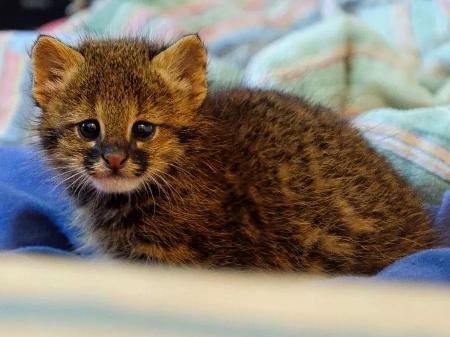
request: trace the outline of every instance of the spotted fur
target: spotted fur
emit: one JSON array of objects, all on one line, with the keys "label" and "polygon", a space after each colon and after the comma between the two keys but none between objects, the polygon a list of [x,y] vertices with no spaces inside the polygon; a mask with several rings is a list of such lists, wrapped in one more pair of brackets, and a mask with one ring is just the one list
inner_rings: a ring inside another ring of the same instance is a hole
[{"label": "spotted fur", "polygon": [[[347,122],[324,108],[283,93],[242,88],[209,92],[206,83],[206,53],[197,36],[189,36],[171,46],[159,45],[138,39],[86,40],[77,50],[48,37],[40,37],[33,51],[34,97],[43,110],[39,125],[40,142],[45,154],[62,177],[77,208],[76,221],[100,250],[114,257],[176,265],[183,264],[212,268],[221,267],[340,274],[345,273],[372,274],[401,257],[435,245],[436,241],[430,229],[430,222],[414,192]],[[100,190],[92,183],[99,171],[103,172],[102,150],[108,144],[128,150],[129,158],[124,174],[140,181],[137,186],[123,193],[108,193]],[[140,118],[158,126],[153,140],[138,143],[130,134],[131,124]],[[77,123],[92,118],[100,121],[102,135],[95,143],[84,141],[77,133]],[[44,58],[58,65],[52,74],[46,74]]]}]

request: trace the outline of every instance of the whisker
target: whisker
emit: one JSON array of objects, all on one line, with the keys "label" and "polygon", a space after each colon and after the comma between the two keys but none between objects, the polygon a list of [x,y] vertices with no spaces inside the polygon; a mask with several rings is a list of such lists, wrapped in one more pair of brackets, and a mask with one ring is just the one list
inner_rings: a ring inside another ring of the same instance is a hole
[{"label": "whisker", "polygon": [[[174,194],[178,194],[177,195],[182,202],[184,202],[183,198],[182,197],[176,189],[162,176],[162,171],[155,169],[153,170],[156,177],[162,180],[164,184],[169,190],[172,194],[172,197],[176,197],[175,196]],[[173,198],[177,201],[175,202],[178,202],[178,198]],[[178,204],[177,206],[179,206]]]},{"label": "whisker", "polygon": [[158,188],[159,193],[161,194],[161,192],[164,193],[165,196],[169,205],[169,208],[172,209],[173,209],[173,205],[172,204],[170,195],[167,193],[166,189],[161,186],[160,182],[156,180],[154,176],[149,176],[149,177],[155,184]]}]

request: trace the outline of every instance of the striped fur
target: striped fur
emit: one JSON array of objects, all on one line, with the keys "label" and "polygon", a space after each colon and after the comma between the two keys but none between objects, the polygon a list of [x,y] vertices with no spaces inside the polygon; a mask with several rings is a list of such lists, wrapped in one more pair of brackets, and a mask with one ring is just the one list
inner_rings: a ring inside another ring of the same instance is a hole
[{"label": "striped fur", "polygon": [[[435,245],[428,218],[422,209],[419,198],[348,122],[320,106],[312,105],[296,97],[272,91],[241,89],[206,92],[206,59],[204,47],[195,36],[189,36],[169,47],[157,46],[135,39],[87,41],[76,51],[46,37],[39,39],[33,52],[34,73],[39,75],[34,85],[35,98],[44,110],[39,126],[42,146],[48,158],[60,173],[78,208],[76,221],[100,250],[115,257],[176,265],[185,264],[210,268],[219,267],[328,273],[372,274],[401,257]],[[106,193],[95,188],[99,175],[104,175],[102,149],[111,143],[125,147],[131,156],[116,184],[133,179],[139,186],[129,188],[128,193]],[[130,131],[135,120],[145,120],[158,126],[155,137],[145,142],[136,141]],[[88,141],[77,135],[77,124],[86,119],[97,119],[103,130],[96,141]],[[61,62],[46,83],[40,83],[48,68],[40,68],[41,58]],[[135,157],[139,150],[147,155]],[[143,167],[139,175],[135,171]]]}]

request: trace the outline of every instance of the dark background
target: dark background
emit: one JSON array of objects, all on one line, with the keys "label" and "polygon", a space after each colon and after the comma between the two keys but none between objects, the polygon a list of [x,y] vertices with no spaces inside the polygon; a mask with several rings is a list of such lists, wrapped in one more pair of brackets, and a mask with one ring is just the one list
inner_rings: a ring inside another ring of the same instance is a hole
[{"label": "dark background", "polygon": [[67,0],[0,0],[0,30],[9,29],[32,29],[37,27],[50,21],[64,17],[66,14],[66,9],[71,1]]}]

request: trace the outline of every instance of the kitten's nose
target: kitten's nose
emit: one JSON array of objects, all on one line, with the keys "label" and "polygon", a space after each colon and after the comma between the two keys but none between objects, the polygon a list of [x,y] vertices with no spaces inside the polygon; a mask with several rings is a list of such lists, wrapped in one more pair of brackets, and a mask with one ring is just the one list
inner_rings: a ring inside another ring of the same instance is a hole
[{"label": "kitten's nose", "polygon": [[126,153],[122,152],[114,152],[110,153],[106,153],[102,156],[110,169],[117,170],[123,168],[128,157]]}]

